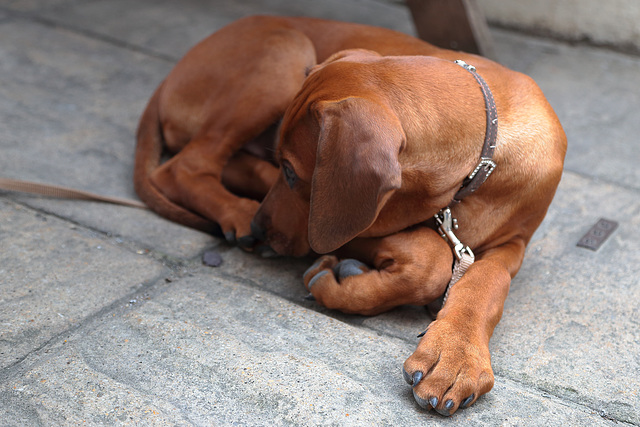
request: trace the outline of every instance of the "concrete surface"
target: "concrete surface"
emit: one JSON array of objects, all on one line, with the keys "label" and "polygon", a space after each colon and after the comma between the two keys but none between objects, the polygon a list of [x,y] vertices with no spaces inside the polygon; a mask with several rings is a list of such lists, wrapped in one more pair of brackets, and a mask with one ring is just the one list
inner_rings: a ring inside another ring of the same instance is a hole
[{"label": "concrete surface", "polygon": [[488,20],[497,25],[521,29],[540,34],[551,35],[573,41],[579,41],[586,40],[603,45],[608,45],[619,49],[640,52],[640,3],[635,0],[610,0],[606,2],[602,2],[595,0],[522,0],[514,1],[492,0],[477,0]]},{"label": "concrete surface", "polygon": [[[415,349],[417,335],[430,321],[423,307],[403,307],[372,318],[337,314],[306,300],[300,277],[309,260],[259,259],[206,235],[167,222],[150,213],[130,208],[0,193],[0,424],[10,426],[59,425],[444,425],[453,422],[463,425],[640,425],[640,186],[637,112],[640,81],[640,59],[586,46],[571,46],[493,29],[501,61],[536,78],[564,123],[570,143],[565,174],[550,212],[530,244],[524,266],[514,281],[504,315],[491,343],[496,381],[493,391],[450,421],[419,409],[401,375],[402,362]],[[366,22],[411,32],[411,19],[403,6],[371,1],[253,0],[233,1],[13,0],[0,4],[0,176],[55,183],[121,197],[134,197],[131,181],[135,126],[149,95],[175,62],[193,43],[231,20],[250,13],[290,13]],[[620,222],[619,230],[595,253],[574,245],[601,216]],[[224,262],[218,269],[202,266],[201,254],[211,247],[221,252]]]}]

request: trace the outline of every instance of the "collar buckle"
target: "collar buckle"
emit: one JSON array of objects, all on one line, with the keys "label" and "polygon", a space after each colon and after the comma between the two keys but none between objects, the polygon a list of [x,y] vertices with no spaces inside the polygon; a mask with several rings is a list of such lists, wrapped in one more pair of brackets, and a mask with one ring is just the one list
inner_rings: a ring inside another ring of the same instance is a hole
[{"label": "collar buckle", "polygon": [[483,169],[484,181],[488,178],[497,166],[496,162],[489,158],[482,157],[478,164],[472,173],[468,177],[469,180],[473,180],[476,175]]}]

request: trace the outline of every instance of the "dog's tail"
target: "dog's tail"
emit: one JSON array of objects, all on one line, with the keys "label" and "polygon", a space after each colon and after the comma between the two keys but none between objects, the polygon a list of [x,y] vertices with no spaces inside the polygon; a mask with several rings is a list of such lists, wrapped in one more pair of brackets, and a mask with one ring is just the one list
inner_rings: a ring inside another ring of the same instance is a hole
[{"label": "dog's tail", "polygon": [[140,199],[153,211],[165,218],[183,225],[209,233],[217,234],[220,230],[216,223],[205,218],[176,204],[167,198],[151,181],[151,174],[160,165],[164,147],[159,115],[159,101],[162,85],[160,85],[151,98],[141,118],[137,132],[137,144],[135,152],[134,175],[134,188]]}]

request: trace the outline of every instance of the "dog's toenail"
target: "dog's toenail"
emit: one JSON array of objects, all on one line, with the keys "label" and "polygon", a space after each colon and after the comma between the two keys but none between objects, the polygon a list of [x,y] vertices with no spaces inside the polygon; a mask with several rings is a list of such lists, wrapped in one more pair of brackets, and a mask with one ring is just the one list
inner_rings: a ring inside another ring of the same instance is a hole
[{"label": "dog's toenail", "polygon": [[418,371],[413,374],[412,382],[413,381],[412,385],[415,387],[420,382],[423,377],[423,373],[419,371]]},{"label": "dog's toenail", "polygon": [[450,416],[455,405],[455,404],[452,400],[448,400],[442,409],[436,409],[437,412],[441,415],[446,416]]},{"label": "dog's toenail", "polygon": [[461,404],[460,403],[460,408],[467,408],[473,400],[475,396],[475,394],[472,394],[472,395],[463,400]]},{"label": "dog's toenail", "polygon": [[437,397],[431,397],[429,400],[429,405],[430,403],[431,407],[436,408],[437,404],[438,406],[438,401]]},{"label": "dog's toenail", "polygon": [[339,262],[334,268],[334,274],[341,280],[348,277],[361,274],[364,272],[363,269],[366,269],[366,265],[358,260],[352,259],[346,259]]},{"label": "dog's toenail", "polygon": [[329,271],[328,270],[324,270],[316,274],[309,282],[308,287],[309,291],[314,284],[315,284],[318,279],[325,275],[329,273]]},{"label": "dog's toenail", "polygon": [[229,231],[224,233],[224,236],[227,242],[231,243],[235,243],[236,239],[235,234],[235,232],[231,231]]},{"label": "dog's toenail", "polygon": [[254,245],[256,241],[254,237],[250,235],[245,236],[241,237],[237,240],[238,245],[245,248],[249,248],[253,246]]},{"label": "dog's toenail", "polygon": [[314,298],[313,294],[309,293],[308,295],[304,297],[305,300],[312,301],[316,301],[315,296]]}]

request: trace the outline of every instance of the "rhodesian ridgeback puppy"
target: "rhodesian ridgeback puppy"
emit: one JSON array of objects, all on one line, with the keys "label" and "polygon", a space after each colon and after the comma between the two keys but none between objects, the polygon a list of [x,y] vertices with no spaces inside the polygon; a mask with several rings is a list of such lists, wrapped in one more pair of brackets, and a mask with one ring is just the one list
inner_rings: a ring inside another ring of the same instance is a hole
[{"label": "rhodesian ridgeback puppy", "polygon": [[[547,212],[561,176],[567,140],[556,115],[533,80],[482,57],[440,49],[410,36],[375,27],[304,18],[250,17],[231,24],[199,43],[180,61],[153,95],[140,122],[134,182],[140,198],[158,213],[170,219],[205,231],[219,228],[225,237],[248,249],[265,243],[281,255],[325,254],[304,274],[304,284],[318,303],[347,313],[376,314],[403,304],[427,305],[447,292],[447,300],[404,365],[404,374],[419,405],[447,415],[470,405],[494,386],[488,343],[501,315],[511,280],[519,270],[527,243]],[[475,261],[454,272],[470,254],[475,254]],[[173,156],[163,164],[159,161],[164,150]],[[458,220],[459,230],[453,226],[452,216]]]}]

